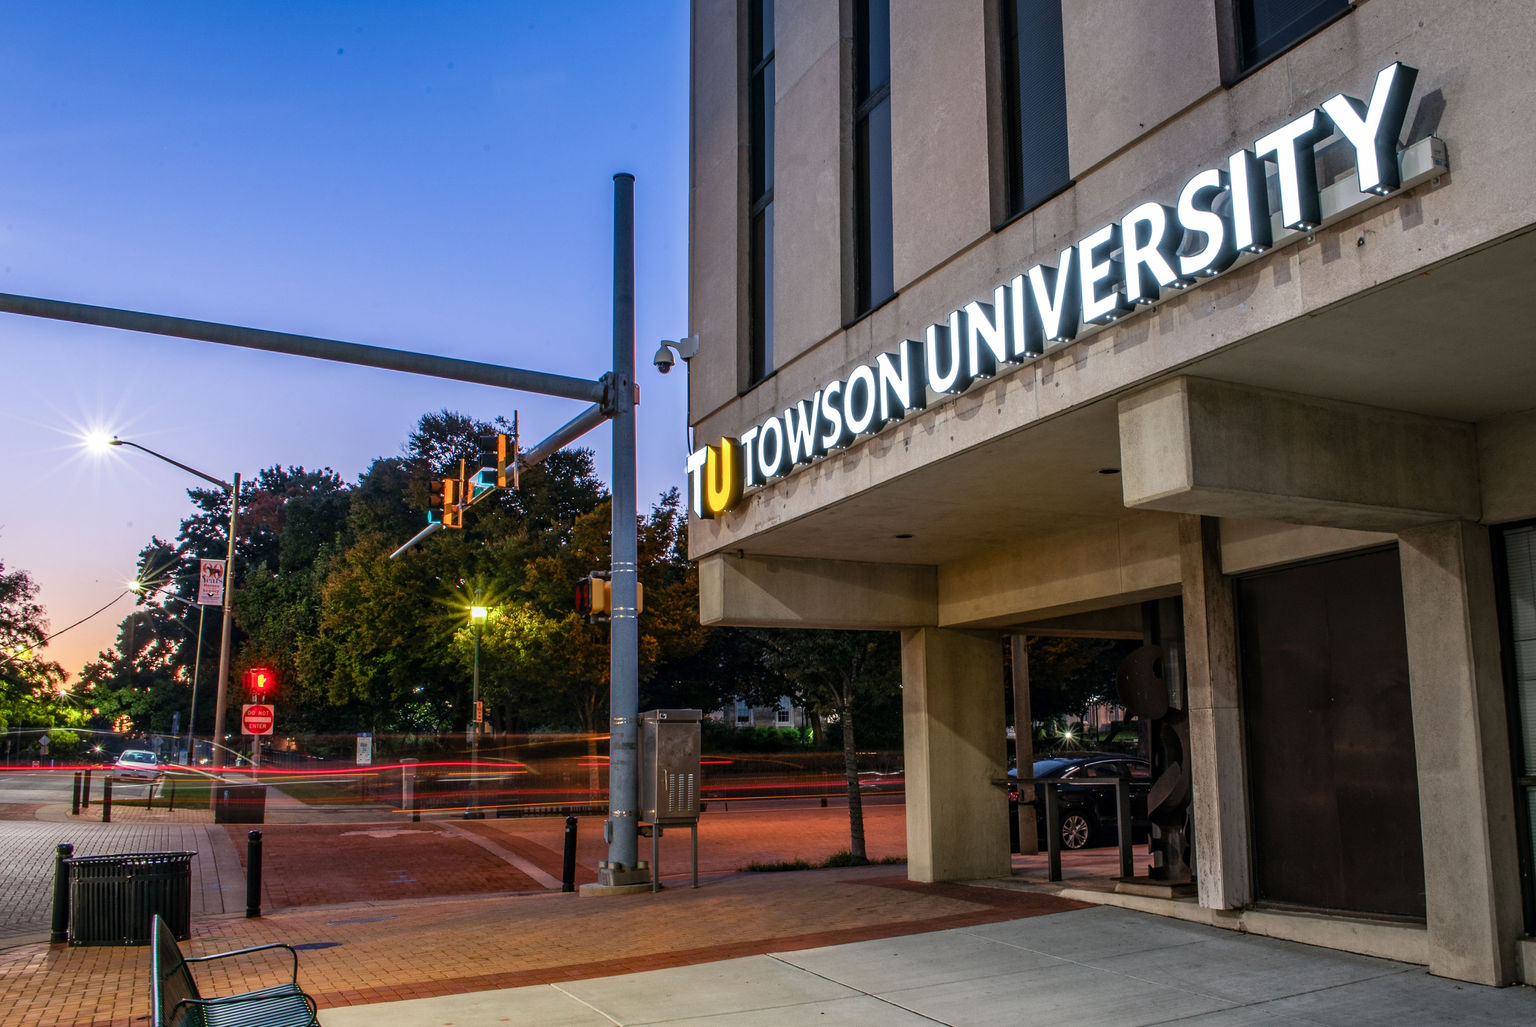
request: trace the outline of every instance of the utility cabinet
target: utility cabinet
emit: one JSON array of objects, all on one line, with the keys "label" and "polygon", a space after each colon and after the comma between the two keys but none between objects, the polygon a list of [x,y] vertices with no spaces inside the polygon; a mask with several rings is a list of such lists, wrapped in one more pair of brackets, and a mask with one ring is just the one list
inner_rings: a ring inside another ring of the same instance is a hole
[{"label": "utility cabinet", "polygon": [[654,825],[681,825],[696,824],[699,818],[701,735],[702,710],[648,710],[641,715],[640,750],[640,820]]}]

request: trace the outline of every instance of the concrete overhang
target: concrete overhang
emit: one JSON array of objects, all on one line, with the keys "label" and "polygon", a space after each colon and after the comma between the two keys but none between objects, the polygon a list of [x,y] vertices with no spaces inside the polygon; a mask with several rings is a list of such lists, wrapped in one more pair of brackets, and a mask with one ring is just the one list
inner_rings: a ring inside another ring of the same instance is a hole
[{"label": "concrete overhang", "polygon": [[[1255,317],[1254,304],[1269,290],[1297,288],[1295,269],[1283,263],[1254,265],[1228,288],[1219,282],[1185,298],[1200,307],[1179,307],[1101,333],[911,416],[858,445],[800,470],[750,495],[742,507],[718,520],[690,523],[690,546],[696,558],[719,553],[940,566],[1010,551],[1094,526],[1108,532],[1129,514],[1122,495],[1118,401],[1179,374],[1452,423],[1473,425],[1536,407],[1536,355],[1530,325],[1536,322],[1536,290],[1530,289],[1531,267],[1536,266],[1536,232],[1527,230],[1203,352],[1188,336],[1210,334],[1235,330],[1225,321]],[[1424,516],[1478,516],[1463,490],[1450,502],[1423,507]],[[1366,238],[1374,229],[1343,226],[1333,243]],[[1368,517],[1335,521],[1381,528],[1397,521]],[[1310,512],[1272,510],[1277,519],[1305,518]]]},{"label": "concrete overhang", "polygon": [[1475,430],[1469,423],[1400,412],[1180,375],[1120,402],[1120,433],[1125,504],[1129,507],[1230,518],[1261,519],[1352,529],[1386,531],[1452,519],[1477,519],[1480,511]]},{"label": "concrete overhang", "polygon": [[934,567],[818,559],[764,558],[755,556],[719,555],[700,560],[700,622],[705,625],[725,624],[752,627],[809,627],[833,629],[897,630],[938,623],[936,576]]}]

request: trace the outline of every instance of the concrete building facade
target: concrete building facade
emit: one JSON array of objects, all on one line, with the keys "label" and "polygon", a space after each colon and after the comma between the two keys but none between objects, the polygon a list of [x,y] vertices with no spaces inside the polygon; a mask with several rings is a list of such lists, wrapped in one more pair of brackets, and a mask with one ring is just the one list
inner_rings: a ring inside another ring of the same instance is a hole
[{"label": "concrete building facade", "polygon": [[703,623],[901,631],[910,873],[917,881],[981,878],[1009,873],[1002,652],[1010,637],[1062,633],[1146,639],[1168,726],[1162,769],[1187,783],[1193,899],[1144,900],[1183,916],[1425,964],[1436,974],[1485,983],[1536,982],[1531,870],[1536,797],[1536,270],[1536,7],[1523,0],[1319,2],[1294,26],[1267,23],[1263,0],[696,0],[693,13],[690,318],[700,349],[690,363],[692,555],[699,561]]}]

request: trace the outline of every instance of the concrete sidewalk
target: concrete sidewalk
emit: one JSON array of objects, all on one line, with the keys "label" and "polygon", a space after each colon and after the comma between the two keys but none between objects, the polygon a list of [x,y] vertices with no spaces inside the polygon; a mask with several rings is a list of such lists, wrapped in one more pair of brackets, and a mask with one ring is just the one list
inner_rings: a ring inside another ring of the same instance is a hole
[{"label": "concrete sidewalk", "polygon": [[1246,935],[1109,907],[1096,908],[872,941],[775,953],[620,976],[326,1010],[325,1027],[416,1027],[518,1025],[708,1024],[753,1025],[1091,1025],[1099,1027],[1163,1024],[1246,1027],[1315,1024],[1343,1027],[1536,1023],[1536,993],[1529,988],[1491,989],[1429,977],[1422,968]]}]

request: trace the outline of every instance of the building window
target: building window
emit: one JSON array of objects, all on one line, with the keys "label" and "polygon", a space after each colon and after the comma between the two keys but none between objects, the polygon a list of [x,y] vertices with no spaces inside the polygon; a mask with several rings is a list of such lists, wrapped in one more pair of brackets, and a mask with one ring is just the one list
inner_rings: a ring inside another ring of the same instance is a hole
[{"label": "building window", "polygon": [[1502,569],[1504,576],[1503,617],[1507,643],[1504,649],[1512,655],[1505,668],[1510,690],[1509,712],[1515,723],[1512,733],[1514,745],[1513,758],[1516,780],[1516,821],[1520,829],[1521,879],[1524,896],[1527,933],[1536,930],[1536,525],[1525,525],[1502,532]]},{"label": "building window", "polygon": [[1060,0],[1001,0],[1004,112],[1006,144],[1006,216],[1011,218],[1038,206],[1071,185],[1068,150],[1064,45]]},{"label": "building window", "polygon": [[1233,15],[1240,74],[1245,74],[1268,62],[1352,9],[1352,0],[1236,0]]},{"label": "building window", "polygon": [[776,723],[780,726],[788,726],[791,722],[791,712],[789,708],[782,706],[776,710]]},{"label": "building window", "polygon": [[889,0],[860,0],[856,3],[854,69],[854,144],[856,215],[855,278],[855,314],[860,317],[894,295],[892,201],[889,12]]},{"label": "building window", "polygon": [[752,0],[749,4],[750,119],[748,213],[750,225],[750,274],[749,382],[756,383],[773,371],[773,225],[775,73],[774,68],[774,0]]}]

